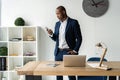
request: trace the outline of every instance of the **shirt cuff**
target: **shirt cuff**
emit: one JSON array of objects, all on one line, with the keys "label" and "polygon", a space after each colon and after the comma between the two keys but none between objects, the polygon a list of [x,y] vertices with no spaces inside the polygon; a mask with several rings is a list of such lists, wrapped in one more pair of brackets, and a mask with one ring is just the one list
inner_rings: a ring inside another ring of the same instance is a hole
[{"label": "shirt cuff", "polygon": [[49,37],[53,37],[53,33],[51,36],[49,33]]},{"label": "shirt cuff", "polygon": [[74,50],[73,51],[74,53],[78,53]]}]

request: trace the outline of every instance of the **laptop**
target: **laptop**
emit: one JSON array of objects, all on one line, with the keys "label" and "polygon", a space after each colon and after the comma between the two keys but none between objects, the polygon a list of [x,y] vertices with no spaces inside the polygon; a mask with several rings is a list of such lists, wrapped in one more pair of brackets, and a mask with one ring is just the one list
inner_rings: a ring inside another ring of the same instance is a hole
[{"label": "laptop", "polygon": [[85,67],[86,61],[86,55],[64,55],[63,57],[64,67]]}]

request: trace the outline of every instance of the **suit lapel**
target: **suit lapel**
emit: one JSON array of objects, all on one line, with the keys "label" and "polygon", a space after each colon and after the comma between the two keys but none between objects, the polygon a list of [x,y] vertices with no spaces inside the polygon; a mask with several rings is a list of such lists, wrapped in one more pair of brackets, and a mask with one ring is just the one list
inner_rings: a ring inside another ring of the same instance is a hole
[{"label": "suit lapel", "polygon": [[61,23],[59,21],[58,28],[58,33],[59,35],[59,30]]},{"label": "suit lapel", "polygon": [[65,31],[65,35],[69,27],[70,22],[70,18],[68,17],[67,23]]}]

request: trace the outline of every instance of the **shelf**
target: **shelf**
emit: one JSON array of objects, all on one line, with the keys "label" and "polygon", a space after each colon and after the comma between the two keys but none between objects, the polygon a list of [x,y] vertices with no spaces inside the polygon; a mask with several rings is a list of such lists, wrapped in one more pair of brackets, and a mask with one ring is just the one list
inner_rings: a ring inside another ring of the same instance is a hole
[{"label": "shelf", "polygon": [[6,42],[7,43],[9,41],[0,41],[0,43],[5,43]]},{"label": "shelf", "polygon": [[36,41],[23,41],[23,43],[36,43]]},{"label": "shelf", "polygon": [[22,43],[22,41],[9,41],[9,43]]},{"label": "shelf", "polygon": [[0,71],[1,72],[8,72],[8,70],[3,70],[5,71]]},{"label": "shelf", "polygon": [[24,27],[23,30],[23,41],[36,41],[36,28],[34,27]]},{"label": "shelf", "polygon": [[36,56],[36,43],[23,43],[23,55],[26,56],[30,54],[32,54],[32,56]]},{"label": "shelf", "polygon": [[[16,74],[18,73],[16,72],[9,72],[9,80],[19,80],[20,76]],[[22,78],[22,80],[23,80],[23,79]]]},{"label": "shelf", "polygon": [[0,72],[0,80],[3,80],[2,78],[4,77],[4,80],[5,80],[9,79],[8,78],[8,73],[6,72]]},{"label": "shelf", "polygon": [[8,70],[0,70],[0,72],[8,72]]},{"label": "shelf", "polygon": [[9,70],[9,72],[17,72],[14,70]]},{"label": "shelf", "polygon": [[22,67],[23,66],[22,59],[23,58],[18,57],[20,58],[16,57],[11,58],[10,56],[9,61],[9,70],[14,70],[19,67]]},{"label": "shelf", "polygon": [[16,72],[16,70],[14,68],[13,70],[9,70],[8,72]]},{"label": "shelf", "polygon": [[9,41],[13,39],[14,38],[21,38],[22,40],[22,33],[21,35],[22,31],[22,28],[20,27],[9,27],[8,31],[9,33],[8,32],[9,36]]},{"label": "shelf", "polygon": [[8,54],[8,47],[7,42],[0,42],[0,56],[7,56]]},{"label": "shelf", "polygon": [[7,41],[7,36],[8,36],[7,32],[7,28],[5,27],[1,27],[0,30],[0,41]]},{"label": "shelf", "polygon": [[7,42],[0,42],[0,47],[4,47],[2,46],[7,47]]},{"label": "shelf", "polygon": [[22,43],[9,43],[9,56],[22,56]]},{"label": "shelf", "polygon": [[20,58],[24,56],[22,56],[9,56],[9,58]]},{"label": "shelf", "polygon": [[6,57],[7,58],[9,56],[0,56],[1,57]]},{"label": "shelf", "polygon": [[35,58],[37,56],[22,56],[25,58]]}]

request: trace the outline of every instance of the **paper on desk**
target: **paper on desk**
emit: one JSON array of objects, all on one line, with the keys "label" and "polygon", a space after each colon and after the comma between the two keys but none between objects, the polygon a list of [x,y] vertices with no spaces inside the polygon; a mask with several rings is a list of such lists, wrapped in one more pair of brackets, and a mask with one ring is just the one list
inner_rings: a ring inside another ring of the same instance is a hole
[{"label": "paper on desk", "polygon": [[[98,67],[99,65],[99,63],[87,63],[89,66],[94,67]],[[103,63],[102,66],[104,66]]]},{"label": "paper on desk", "polygon": [[49,64],[47,64],[47,66],[54,67],[58,66],[60,64],[51,63]]}]

